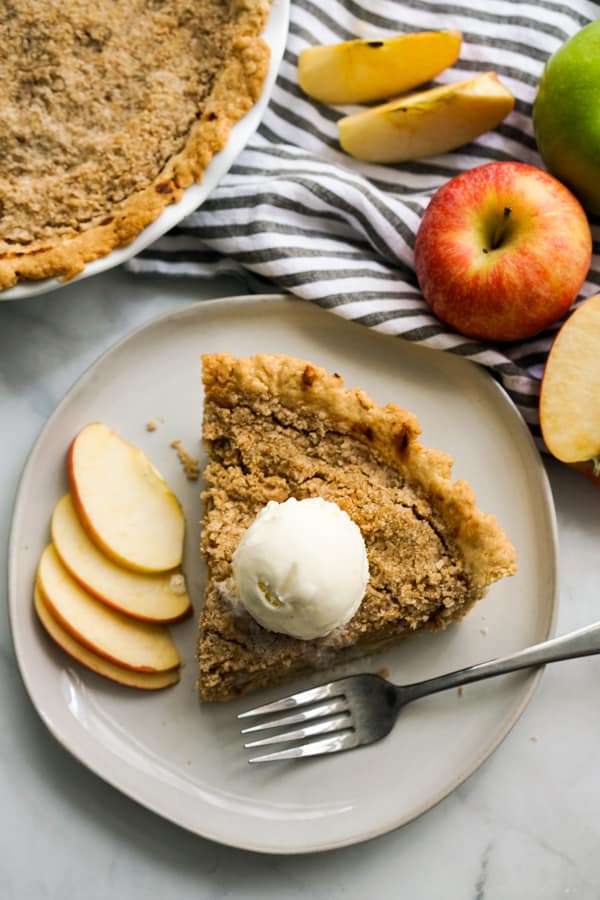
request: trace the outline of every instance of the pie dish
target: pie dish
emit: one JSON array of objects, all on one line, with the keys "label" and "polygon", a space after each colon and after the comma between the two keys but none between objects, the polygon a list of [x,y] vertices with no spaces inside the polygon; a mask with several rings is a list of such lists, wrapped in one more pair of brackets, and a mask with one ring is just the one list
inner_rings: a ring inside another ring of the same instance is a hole
[{"label": "pie dish", "polygon": [[4,51],[0,67],[7,90],[0,101],[3,123],[3,172],[0,181],[0,289],[7,289],[21,279],[72,278],[88,263],[128,244],[190,185],[200,180],[212,157],[225,146],[232,126],[250,109],[260,95],[269,64],[269,48],[261,37],[269,10],[269,0],[218,0],[149,2],[142,10],[130,2],[115,4],[70,1],[60,7],[31,0],[0,26]]},{"label": "pie dish", "polygon": [[[419,441],[420,425],[415,417],[396,405],[378,406],[362,389],[346,389],[341,376],[291,356],[266,354],[240,359],[224,353],[203,356],[204,405],[203,440],[210,461],[205,471],[204,514],[201,543],[208,574],[198,647],[200,697],[204,700],[225,700],[385,648],[400,638],[422,629],[439,630],[463,618],[491,583],[516,571],[515,550],[495,518],[478,510],[473,491],[464,480],[451,481],[452,460],[444,453],[425,448]],[[371,576],[363,601],[349,623],[322,638],[302,640],[262,628],[237,601],[231,566],[233,553],[257,513],[270,501],[318,497],[335,503],[358,524],[366,544]]]}]

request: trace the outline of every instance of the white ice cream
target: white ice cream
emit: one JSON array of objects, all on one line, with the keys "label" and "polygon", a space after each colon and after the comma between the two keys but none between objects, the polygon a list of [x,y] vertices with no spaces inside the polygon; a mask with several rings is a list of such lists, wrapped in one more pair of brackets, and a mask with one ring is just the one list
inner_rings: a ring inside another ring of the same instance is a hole
[{"label": "white ice cream", "polygon": [[364,595],[369,576],[367,554],[360,528],[337,505],[319,498],[300,500],[291,498],[283,503],[271,501],[261,510],[244,535],[233,556],[233,573],[238,596],[246,609],[260,625],[269,630],[302,639],[311,639],[323,636],[349,621],[356,611]]}]

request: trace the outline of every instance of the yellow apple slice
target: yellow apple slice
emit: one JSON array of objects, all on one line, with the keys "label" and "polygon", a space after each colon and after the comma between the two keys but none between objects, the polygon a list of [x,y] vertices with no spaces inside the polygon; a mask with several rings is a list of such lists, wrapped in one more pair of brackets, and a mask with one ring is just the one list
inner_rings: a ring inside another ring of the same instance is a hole
[{"label": "yellow apple slice", "polygon": [[144,672],[166,671],[178,667],[181,661],[167,627],[161,625],[137,621],[114,610],[94,598],[77,583],[62,565],[53,545],[48,545],[42,555],[38,569],[38,583],[45,602],[54,618],[79,642],[97,654],[122,667]]},{"label": "yellow apple slice", "polygon": [[397,163],[445,153],[467,143],[483,133],[497,126],[513,109],[514,97],[501,83],[494,72],[487,72],[467,81],[446,85],[397,99],[389,103],[342,118],[338,121],[340,144],[346,152],[358,159],[378,163]]},{"label": "yellow apple slice", "polygon": [[549,451],[560,460],[570,463],[579,463],[589,460],[600,460],[600,295],[596,295],[582,303],[568,318],[556,336],[547,360],[541,386],[540,401],[540,423],[544,440]]},{"label": "yellow apple slice", "polygon": [[80,520],[93,541],[110,557],[123,566],[142,572],[158,572],[173,569],[181,564],[185,523],[181,507],[166,482],[143,451],[131,445],[102,423],[94,423],[85,427],[73,440],[68,455],[68,470],[71,492]]},{"label": "yellow apple slice", "polygon": [[174,622],[186,616],[191,610],[190,601],[181,572],[154,573],[142,573],[123,568],[100,551],[90,538],[81,524],[71,497],[67,493],[57,504],[53,512],[51,523],[52,542],[63,565],[82,587],[99,600],[120,611],[141,620],[160,622]]},{"label": "yellow apple slice", "polygon": [[45,602],[41,591],[37,583],[34,592],[34,606],[38,617],[44,629],[57,645],[61,647],[68,655],[94,672],[120,684],[144,690],[157,690],[176,684],[180,677],[178,668],[162,672],[140,672],[124,668],[95,653],[72,637],[52,615]]},{"label": "yellow apple slice", "polygon": [[324,103],[337,104],[363,103],[384,99],[407,91],[428,81],[456,61],[460,52],[461,34],[457,31],[430,31],[392,37],[380,40],[353,40],[330,45],[307,48],[299,56],[298,72],[299,84],[306,94]]}]

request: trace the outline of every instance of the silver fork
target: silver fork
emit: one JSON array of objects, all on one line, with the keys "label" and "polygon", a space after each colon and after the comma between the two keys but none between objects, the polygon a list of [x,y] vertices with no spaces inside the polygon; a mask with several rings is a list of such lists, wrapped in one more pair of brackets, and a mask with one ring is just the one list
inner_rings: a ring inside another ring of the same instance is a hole
[{"label": "silver fork", "polygon": [[494,659],[420,682],[399,686],[376,674],[362,674],[341,678],[240,713],[237,718],[263,717],[284,713],[276,718],[271,718],[242,729],[243,735],[276,729],[285,729],[245,743],[245,749],[299,741],[291,746],[251,758],[249,762],[254,763],[306,757],[352,749],[378,741],[390,732],[402,707],[412,701],[428,695],[470,683],[527,668],[567,659],[600,653],[600,622],[559,637],[543,642],[508,656]]}]

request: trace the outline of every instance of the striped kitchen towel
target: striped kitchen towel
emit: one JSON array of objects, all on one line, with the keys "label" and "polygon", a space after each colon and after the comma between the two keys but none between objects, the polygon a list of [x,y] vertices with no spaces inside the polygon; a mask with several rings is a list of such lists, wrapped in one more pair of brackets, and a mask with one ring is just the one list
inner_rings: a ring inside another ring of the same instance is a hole
[{"label": "striped kitchen towel", "polygon": [[[265,281],[346,318],[384,333],[462,355],[489,368],[507,389],[541,447],[538,413],[539,378],[557,326],[532,339],[509,345],[488,345],[466,339],[440,323],[421,297],[414,272],[413,247],[421,216],[435,190],[452,175],[493,160],[517,160],[541,166],[532,128],[532,106],[544,62],[564,41],[599,14],[599,5],[585,0],[522,0],[464,0],[450,4],[441,0],[327,0],[292,0],[289,36],[279,76],[261,126],[223,181],[198,211],[127,264],[133,272],[207,277],[223,271],[245,276],[251,288],[265,290]],[[340,152],[335,121],[351,109],[323,105],[305,96],[297,84],[297,57],[305,47],[362,37],[368,39],[430,29],[458,29],[464,39],[458,61],[436,79],[439,84],[464,79],[483,71],[494,70],[516,98],[515,110],[497,129],[452,153],[407,164],[388,166],[359,162]],[[600,291],[600,220],[593,221],[594,261],[580,298]]]}]

